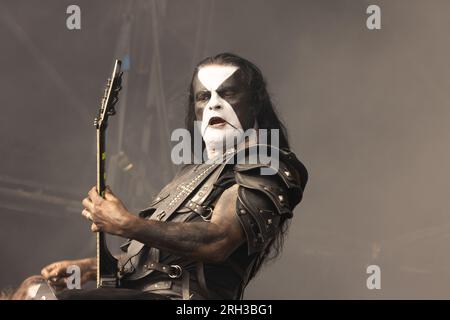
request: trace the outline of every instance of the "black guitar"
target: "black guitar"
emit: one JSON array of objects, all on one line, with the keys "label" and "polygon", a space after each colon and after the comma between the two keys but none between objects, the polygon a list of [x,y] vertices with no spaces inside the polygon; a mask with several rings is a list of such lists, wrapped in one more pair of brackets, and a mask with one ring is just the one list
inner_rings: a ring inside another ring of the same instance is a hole
[{"label": "black guitar", "polygon": [[[111,78],[107,82],[98,115],[95,119],[94,124],[96,128],[97,138],[97,191],[103,198],[105,191],[105,164],[106,160],[105,145],[106,131],[109,117],[115,114],[114,107],[118,100],[118,95],[121,88],[122,76],[120,60],[116,60]],[[107,247],[105,236],[104,232],[97,232],[97,287],[116,287],[119,285],[118,270],[118,261],[110,252]]]}]

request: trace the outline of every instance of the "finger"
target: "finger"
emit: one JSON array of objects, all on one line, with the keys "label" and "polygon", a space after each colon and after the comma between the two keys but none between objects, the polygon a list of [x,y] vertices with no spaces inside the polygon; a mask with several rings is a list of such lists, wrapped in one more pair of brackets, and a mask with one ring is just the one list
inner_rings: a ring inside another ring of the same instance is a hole
[{"label": "finger", "polygon": [[46,266],[48,267],[44,267],[41,271],[41,275],[46,279],[49,279],[50,276],[49,275],[51,269],[49,267],[51,266]]},{"label": "finger", "polygon": [[62,275],[65,271],[60,265],[59,263],[54,263],[44,268],[41,272],[42,276],[46,279],[48,280],[52,278],[57,278]]},{"label": "finger", "polygon": [[82,211],[82,215],[87,219],[91,221],[93,221],[93,217],[91,211],[90,213],[87,209],[83,209]]},{"label": "finger", "polygon": [[45,267],[41,270],[41,275],[46,279],[48,279],[52,277],[55,272],[57,265],[56,263],[53,263]]},{"label": "finger", "polygon": [[99,232],[100,230],[100,229],[94,222],[91,226],[91,231],[94,232]]},{"label": "finger", "polygon": [[67,279],[65,278],[51,278],[50,281],[51,285],[57,287],[63,287],[67,286]]},{"label": "finger", "polygon": [[51,278],[54,277],[58,278],[65,275],[66,273],[66,269],[61,266],[60,264],[57,264],[55,268],[49,273],[49,277]]},{"label": "finger", "polygon": [[89,197],[92,201],[94,203],[98,203],[102,201],[103,199],[98,193],[96,187],[93,187],[88,193]]},{"label": "finger", "polygon": [[94,203],[88,198],[86,198],[82,200],[82,204],[85,208],[91,212],[92,212],[96,211],[94,209]]}]

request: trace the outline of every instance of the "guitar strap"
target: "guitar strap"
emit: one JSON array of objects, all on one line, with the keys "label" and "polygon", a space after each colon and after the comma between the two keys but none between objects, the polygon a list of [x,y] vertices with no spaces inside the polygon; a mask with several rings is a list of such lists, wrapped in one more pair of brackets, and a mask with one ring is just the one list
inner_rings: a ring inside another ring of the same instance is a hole
[{"label": "guitar strap", "polygon": [[[227,152],[224,163],[214,164],[201,164],[194,170],[188,174],[188,177],[183,177],[182,181],[188,181],[185,183],[180,183],[170,195],[162,201],[148,219],[160,221],[167,221],[203,182],[204,185],[192,198],[187,204],[190,209],[196,209],[194,205],[200,204],[207,196],[212,189],[214,183],[234,154],[234,152]],[[156,248],[149,248],[148,257],[143,261],[139,261],[139,254],[146,245],[133,239],[128,247],[125,263],[122,267],[125,271],[133,271],[134,267],[149,261],[158,262],[160,255],[160,250]],[[136,275],[127,275],[127,280],[133,280],[144,277],[155,270],[149,269],[142,274]],[[206,179],[208,183],[204,183]]]},{"label": "guitar strap", "polygon": [[[186,200],[191,194],[214,170],[218,168],[219,164],[210,164],[200,170],[194,171],[192,175],[187,179],[188,183],[178,185],[173,193],[162,202],[148,219],[150,220],[167,221],[172,215]],[[132,266],[137,264],[137,257],[140,252],[146,245],[136,240],[132,240],[127,251],[127,260]],[[151,248],[151,255],[154,261],[159,261],[159,250],[155,248]]]}]

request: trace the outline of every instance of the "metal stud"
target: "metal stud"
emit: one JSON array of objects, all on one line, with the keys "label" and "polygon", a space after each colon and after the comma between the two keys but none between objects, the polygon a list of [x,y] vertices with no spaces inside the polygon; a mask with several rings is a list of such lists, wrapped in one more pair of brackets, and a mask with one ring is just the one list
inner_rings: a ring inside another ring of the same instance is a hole
[{"label": "metal stud", "polygon": [[158,220],[160,220],[165,216],[165,212],[162,212],[157,215]]}]

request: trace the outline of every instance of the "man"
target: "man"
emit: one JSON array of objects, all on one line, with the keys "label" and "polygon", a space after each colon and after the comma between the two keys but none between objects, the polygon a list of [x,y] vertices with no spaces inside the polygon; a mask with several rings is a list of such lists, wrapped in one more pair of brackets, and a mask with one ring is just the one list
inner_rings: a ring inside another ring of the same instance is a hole
[{"label": "man", "polygon": [[[96,232],[101,231],[129,239],[122,247],[124,253],[119,259],[120,287],[143,292],[150,292],[169,299],[241,299],[245,287],[258,271],[262,264],[279,253],[288,222],[294,208],[301,200],[308,176],[306,169],[290,151],[285,129],[276,115],[260,70],[252,63],[236,55],[225,53],[203,60],[197,65],[192,78],[186,123],[189,132],[194,133],[194,122],[199,121],[204,150],[208,159],[222,158],[222,163],[187,164],[139,216],[130,213],[116,195],[108,188],[104,200],[93,187],[82,202],[84,207],[82,215],[91,222],[91,231]],[[232,163],[240,152],[259,151],[260,145],[245,138],[245,130],[271,129],[279,134],[279,141],[268,141],[270,148],[279,154],[278,165],[273,175],[263,175],[261,169],[268,166],[260,162],[252,164]],[[54,286],[64,286],[66,279],[66,267],[75,264],[80,267],[82,283],[96,278],[96,258],[56,262],[42,269],[42,276]],[[233,140],[231,145],[223,142]]]}]

